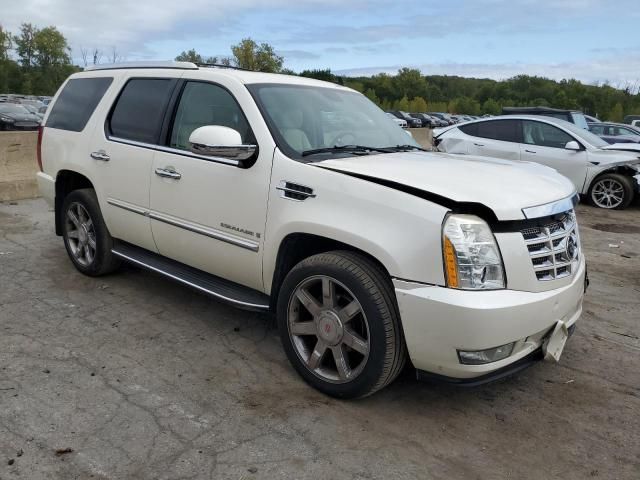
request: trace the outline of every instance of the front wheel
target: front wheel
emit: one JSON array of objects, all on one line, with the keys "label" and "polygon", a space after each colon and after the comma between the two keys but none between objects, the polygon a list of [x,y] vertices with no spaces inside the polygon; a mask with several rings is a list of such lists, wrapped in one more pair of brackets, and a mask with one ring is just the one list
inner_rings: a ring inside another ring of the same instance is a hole
[{"label": "front wheel", "polygon": [[305,381],[325,394],[342,398],[355,398],[370,395],[393,381],[400,372],[405,362],[406,351],[392,284],[381,268],[368,258],[354,252],[336,251],[312,256],[302,261],[289,272],[280,290],[277,309],[279,332],[289,360]]},{"label": "front wheel", "polygon": [[629,206],[633,199],[634,195],[633,183],[629,177],[619,174],[612,173],[599,176],[592,184],[589,191],[589,199],[592,204],[597,207],[607,209],[623,209]]}]

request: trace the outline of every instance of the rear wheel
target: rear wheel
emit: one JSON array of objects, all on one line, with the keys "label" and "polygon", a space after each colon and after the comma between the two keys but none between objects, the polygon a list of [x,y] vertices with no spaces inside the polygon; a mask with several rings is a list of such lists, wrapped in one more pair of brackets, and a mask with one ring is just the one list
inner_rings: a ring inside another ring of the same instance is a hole
[{"label": "rear wheel", "polygon": [[624,209],[632,202],[634,195],[633,183],[629,177],[619,174],[612,173],[610,174],[605,174],[597,178],[590,187],[589,194],[590,202],[595,206],[606,209]]},{"label": "rear wheel", "polygon": [[81,272],[90,276],[99,276],[112,272],[120,266],[121,261],[111,253],[113,242],[102,217],[94,189],[80,189],[72,192],[66,197],[63,203],[62,212],[63,219],[62,223],[64,244],[70,258],[76,268]]},{"label": "rear wheel", "polygon": [[382,388],[395,379],[404,365],[406,354],[392,284],[380,267],[366,257],[352,252],[338,251],[311,256],[300,263],[285,277],[278,300],[278,325],[284,348],[290,361],[305,381],[322,392],[335,397],[354,398],[367,396]]}]

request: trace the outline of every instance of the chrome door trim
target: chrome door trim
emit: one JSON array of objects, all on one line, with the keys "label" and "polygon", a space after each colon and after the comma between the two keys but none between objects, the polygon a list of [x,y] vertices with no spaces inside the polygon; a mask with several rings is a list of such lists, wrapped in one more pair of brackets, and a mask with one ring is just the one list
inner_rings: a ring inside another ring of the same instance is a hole
[{"label": "chrome door trim", "polygon": [[239,160],[235,160],[214,156],[208,156],[196,154],[188,151],[174,148],[126,139],[120,138],[121,137],[108,136],[107,140],[128,145],[140,147],[162,152],[169,153],[212,162],[219,163],[231,166],[239,167],[241,163]]},{"label": "chrome door trim", "polygon": [[259,249],[259,243],[244,239],[240,237],[233,236],[224,232],[218,230],[184,221],[168,215],[152,211],[147,215],[152,219],[189,231],[246,249],[257,253]]},{"label": "chrome door trim", "polygon": [[184,221],[171,216],[133,205],[116,199],[108,198],[107,203],[111,205],[149,218],[164,223],[226,243],[248,250],[255,252],[259,252],[259,242],[248,240],[241,237],[234,236],[222,231]]},{"label": "chrome door trim", "polygon": [[128,261],[168,277],[217,298],[237,305],[241,305],[245,307],[253,308],[263,310],[269,309],[269,304],[255,304],[241,301],[223,295],[219,293],[196,284],[176,275],[170,273],[157,267],[155,267],[135,258],[120,252],[116,248],[112,249],[112,253]]},{"label": "chrome door trim", "polygon": [[579,201],[579,195],[575,193],[572,196],[553,202],[537,206],[530,207],[521,209],[525,219],[531,219],[549,216],[565,212],[569,210],[572,210]]}]

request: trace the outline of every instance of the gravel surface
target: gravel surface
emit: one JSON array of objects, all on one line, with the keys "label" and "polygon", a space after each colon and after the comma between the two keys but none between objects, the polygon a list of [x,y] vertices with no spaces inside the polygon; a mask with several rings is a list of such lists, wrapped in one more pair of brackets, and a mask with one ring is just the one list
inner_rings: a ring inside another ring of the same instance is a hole
[{"label": "gravel surface", "polygon": [[471,390],[415,381],[410,369],[387,389],[366,400],[345,402],[328,398],[307,387],[288,365],[270,317],[236,310],[156,275],[129,266],[109,277],[94,279],[78,274],[67,258],[61,239],[53,235],[53,215],[42,199],[0,204],[0,479],[216,479],[419,478],[448,479],[640,479],[640,208],[610,212],[579,206],[582,240],[588,260],[591,283],[582,318],[559,364],[542,363],[499,383]]}]

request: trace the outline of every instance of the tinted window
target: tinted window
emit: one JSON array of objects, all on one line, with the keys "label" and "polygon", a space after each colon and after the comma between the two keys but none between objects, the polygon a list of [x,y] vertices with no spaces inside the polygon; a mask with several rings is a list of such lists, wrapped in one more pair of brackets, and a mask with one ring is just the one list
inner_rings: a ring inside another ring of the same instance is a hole
[{"label": "tinted window", "polygon": [[545,123],[525,120],[523,123],[523,139],[524,143],[534,145],[558,148],[564,148],[568,142],[576,140],[572,136],[556,127]]},{"label": "tinted window", "polygon": [[175,82],[173,79],[133,79],[128,81],[121,93],[112,112],[109,124],[111,136],[147,143],[156,143],[162,122],[165,109]]},{"label": "tinted window", "polygon": [[194,130],[204,125],[216,125],[229,127],[239,132],[242,138],[243,143],[249,142],[252,137],[248,123],[239,106],[231,94],[222,87],[211,84],[199,82],[187,82],[184,88],[176,113],[171,135],[170,143],[171,147],[185,150],[189,148],[188,138]]},{"label": "tinted window", "polygon": [[111,77],[100,77],[96,78],[79,78],[69,80],[66,84],[52,108],[51,112],[47,120],[46,127],[80,132],[84,129],[87,123],[101,99],[113,80]]},{"label": "tinted window", "polygon": [[493,120],[491,121],[480,122],[459,127],[463,131],[471,135],[483,138],[512,142],[519,142],[519,120]]},{"label": "tinted window", "polygon": [[591,126],[590,127],[590,131],[598,135],[603,135],[604,133],[604,128],[606,127],[599,125],[593,125]]}]

